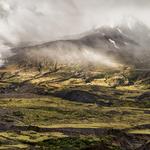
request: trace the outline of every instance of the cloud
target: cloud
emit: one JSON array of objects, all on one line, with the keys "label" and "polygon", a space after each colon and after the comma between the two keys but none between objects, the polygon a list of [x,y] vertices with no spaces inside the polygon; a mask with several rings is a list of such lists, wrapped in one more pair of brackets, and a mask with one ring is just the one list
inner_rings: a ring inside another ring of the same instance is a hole
[{"label": "cloud", "polygon": [[127,17],[132,16],[140,20],[150,27],[149,15],[150,13],[150,0],[88,0],[0,0],[0,52],[5,50],[4,46],[14,47],[22,45],[26,45],[41,43],[58,39],[64,36],[66,36],[81,33],[96,27],[100,27],[106,25],[112,26],[126,22],[124,18],[129,18]]},{"label": "cloud", "polygon": [[146,0],[106,0],[82,0],[83,1],[78,0],[74,0],[75,4],[76,4],[78,9],[81,11],[82,17],[82,24],[85,29],[87,28],[90,29],[92,25],[93,26],[112,25],[119,24],[126,18],[130,16],[134,17],[145,23],[146,25],[150,26],[150,22],[147,18],[149,17],[150,11],[150,1]]},{"label": "cloud", "polygon": [[25,0],[1,0],[0,7],[2,11],[1,10],[0,26],[1,30],[0,33],[1,39],[5,40],[9,43],[13,44],[24,43],[42,42],[52,40],[61,36],[67,33],[71,33],[72,31],[72,27],[71,29],[70,23],[77,25],[79,21],[78,18],[78,14],[75,7],[74,8],[73,3],[62,0],[61,2],[57,0],[31,0],[33,1],[28,0],[24,1]]},{"label": "cloud", "polygon": [[148,15],[150,12],[149,8],[150,2],[147,0],[139,1],[141,0],[108,0],[107,2],[103,0],[60,0],[29,0],[23,1],[25,0],[0,0],[0,38],[8,43],[15,45],[20,44],[26,44],[53,40],[67,35],[77,34],[98,26],[107,25],[113,25],[122,22],[124,16],[133,16],[141,20],[146,24],[149,25]]}]

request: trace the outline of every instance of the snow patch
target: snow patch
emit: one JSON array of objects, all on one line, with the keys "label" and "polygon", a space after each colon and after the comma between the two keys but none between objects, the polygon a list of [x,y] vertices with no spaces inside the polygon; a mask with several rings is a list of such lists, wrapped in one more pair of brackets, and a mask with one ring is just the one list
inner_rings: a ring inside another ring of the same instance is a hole
[{"label": "snow patch", "polygon": [[124,34],[123,33],[120,28],[117,28],[117,29],[120,34]]},{"label": "snow patch", "polygon": [[109,38],[109,42],[112,44],[113,44],[114,47],[118,49],[119,49],[119,48],[114,40],[110,39]]}]

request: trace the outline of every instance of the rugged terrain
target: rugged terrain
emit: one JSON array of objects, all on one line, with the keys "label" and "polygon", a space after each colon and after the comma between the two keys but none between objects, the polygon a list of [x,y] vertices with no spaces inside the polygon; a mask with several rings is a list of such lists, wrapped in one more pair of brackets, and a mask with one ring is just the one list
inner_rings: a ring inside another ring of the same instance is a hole
[{"label": "rugged terrain", "polygon": [[[150,137],[150,127],[149,123],[150,117],[150,103],[149,80],[137,79],[130,78],[136,73],[128,68],[126,70],[118,71],[106,71],[89,72],[82,70],[77,70],[70,68],[63,68],[53,71],[39,72],[35,70],[20,70],[14,66],[9,66],[5,68],[1,68],[0,103],[0,127],[1,149],[71,149],[130,149],[145,149],[141,147],[148,147],[149,145],[148,141]],[[122,71],[125,76],[127,77],[122,77]]]},{"label": "rugged terrain", "polygon": [[[131,36],[122,34],[128,29],[121,30],[117,28],[113,29],[100,29],[82,36],[81,39],[57,41],[35,46],[20,48],[16,48],[12,49],[13,55],[5,60],[5,65],[0,68],[0,149],[28,149],[77,150],[81,149],[86,150],[134,150],[150,150],[150,84],[149,55],[147,55],[147,49],[140,44],[136,39]],[[142,57],[134,54],[142,47],[144,49]],[[95,51],[98,56],[95,62],[93,61],[95,57]],[[90,52],[85,55],[85,48]],[[84,55],[83,59],[79,58]],[[62,52],[66,52],[64,56]],[[77,52],[75,56],[74,51]],[[60,56],[55,57],[56,54]],[[102,58],[100,54],[104,56]]]}]

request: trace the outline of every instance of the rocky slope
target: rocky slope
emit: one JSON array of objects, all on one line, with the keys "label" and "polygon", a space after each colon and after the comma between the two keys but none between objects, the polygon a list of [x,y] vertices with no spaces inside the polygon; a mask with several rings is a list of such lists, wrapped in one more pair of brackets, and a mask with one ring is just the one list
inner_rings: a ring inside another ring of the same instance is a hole
[{"label": "rocky slope", "polygon": [[128,27],[122,26],[112,28],[108,27],[103,27],[80,35],[74,38],[67,40],[60,40],[27,47],[23,47],[12,49],[14,55],[7,60],[8,62],[13,61],[18,64],[22,65],[31,66],[35,66],[40,64],[42,66],[47,66],[58,63],[58,64],[73,65],[71,64],[80,65],[87,65],[85,66],[91,65],[102,66],[107,67],[118,68],[118,66],[123,65],[135,66],[136,68],[145,69],[149,69],[149,64],[150,51],[149,47],[150,35],[149,37],[150,32],[148,28],[142,24],[136,23],[132,29]]}]

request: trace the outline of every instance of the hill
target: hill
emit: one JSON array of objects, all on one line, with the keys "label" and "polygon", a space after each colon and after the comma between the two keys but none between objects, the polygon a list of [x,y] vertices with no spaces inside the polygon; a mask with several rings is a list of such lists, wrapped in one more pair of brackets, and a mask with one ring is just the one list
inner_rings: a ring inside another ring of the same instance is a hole
[{"label": "hill", "polygon": [[[0,69],[0,144],[0,148],[5,149],[49,149],[64,150],[68,149],[79,150],[96,150],[131,149],[140,150],[149,149],[150,127],[150,95],[149,44],[149,38],[148,34],[149,30],[141,24],[137,24],[136,28],[140,28],[139,33],[134,29],[126,28],[122,26],[113,28],[105,27],[88,32],[71,39],[65,40],[61,40],[45,43],[38,45],[15,48],[11,49],[12,55],[4,60],[4,64]],[[144,38],[143,42],[138,36],[140,34]]]}]

